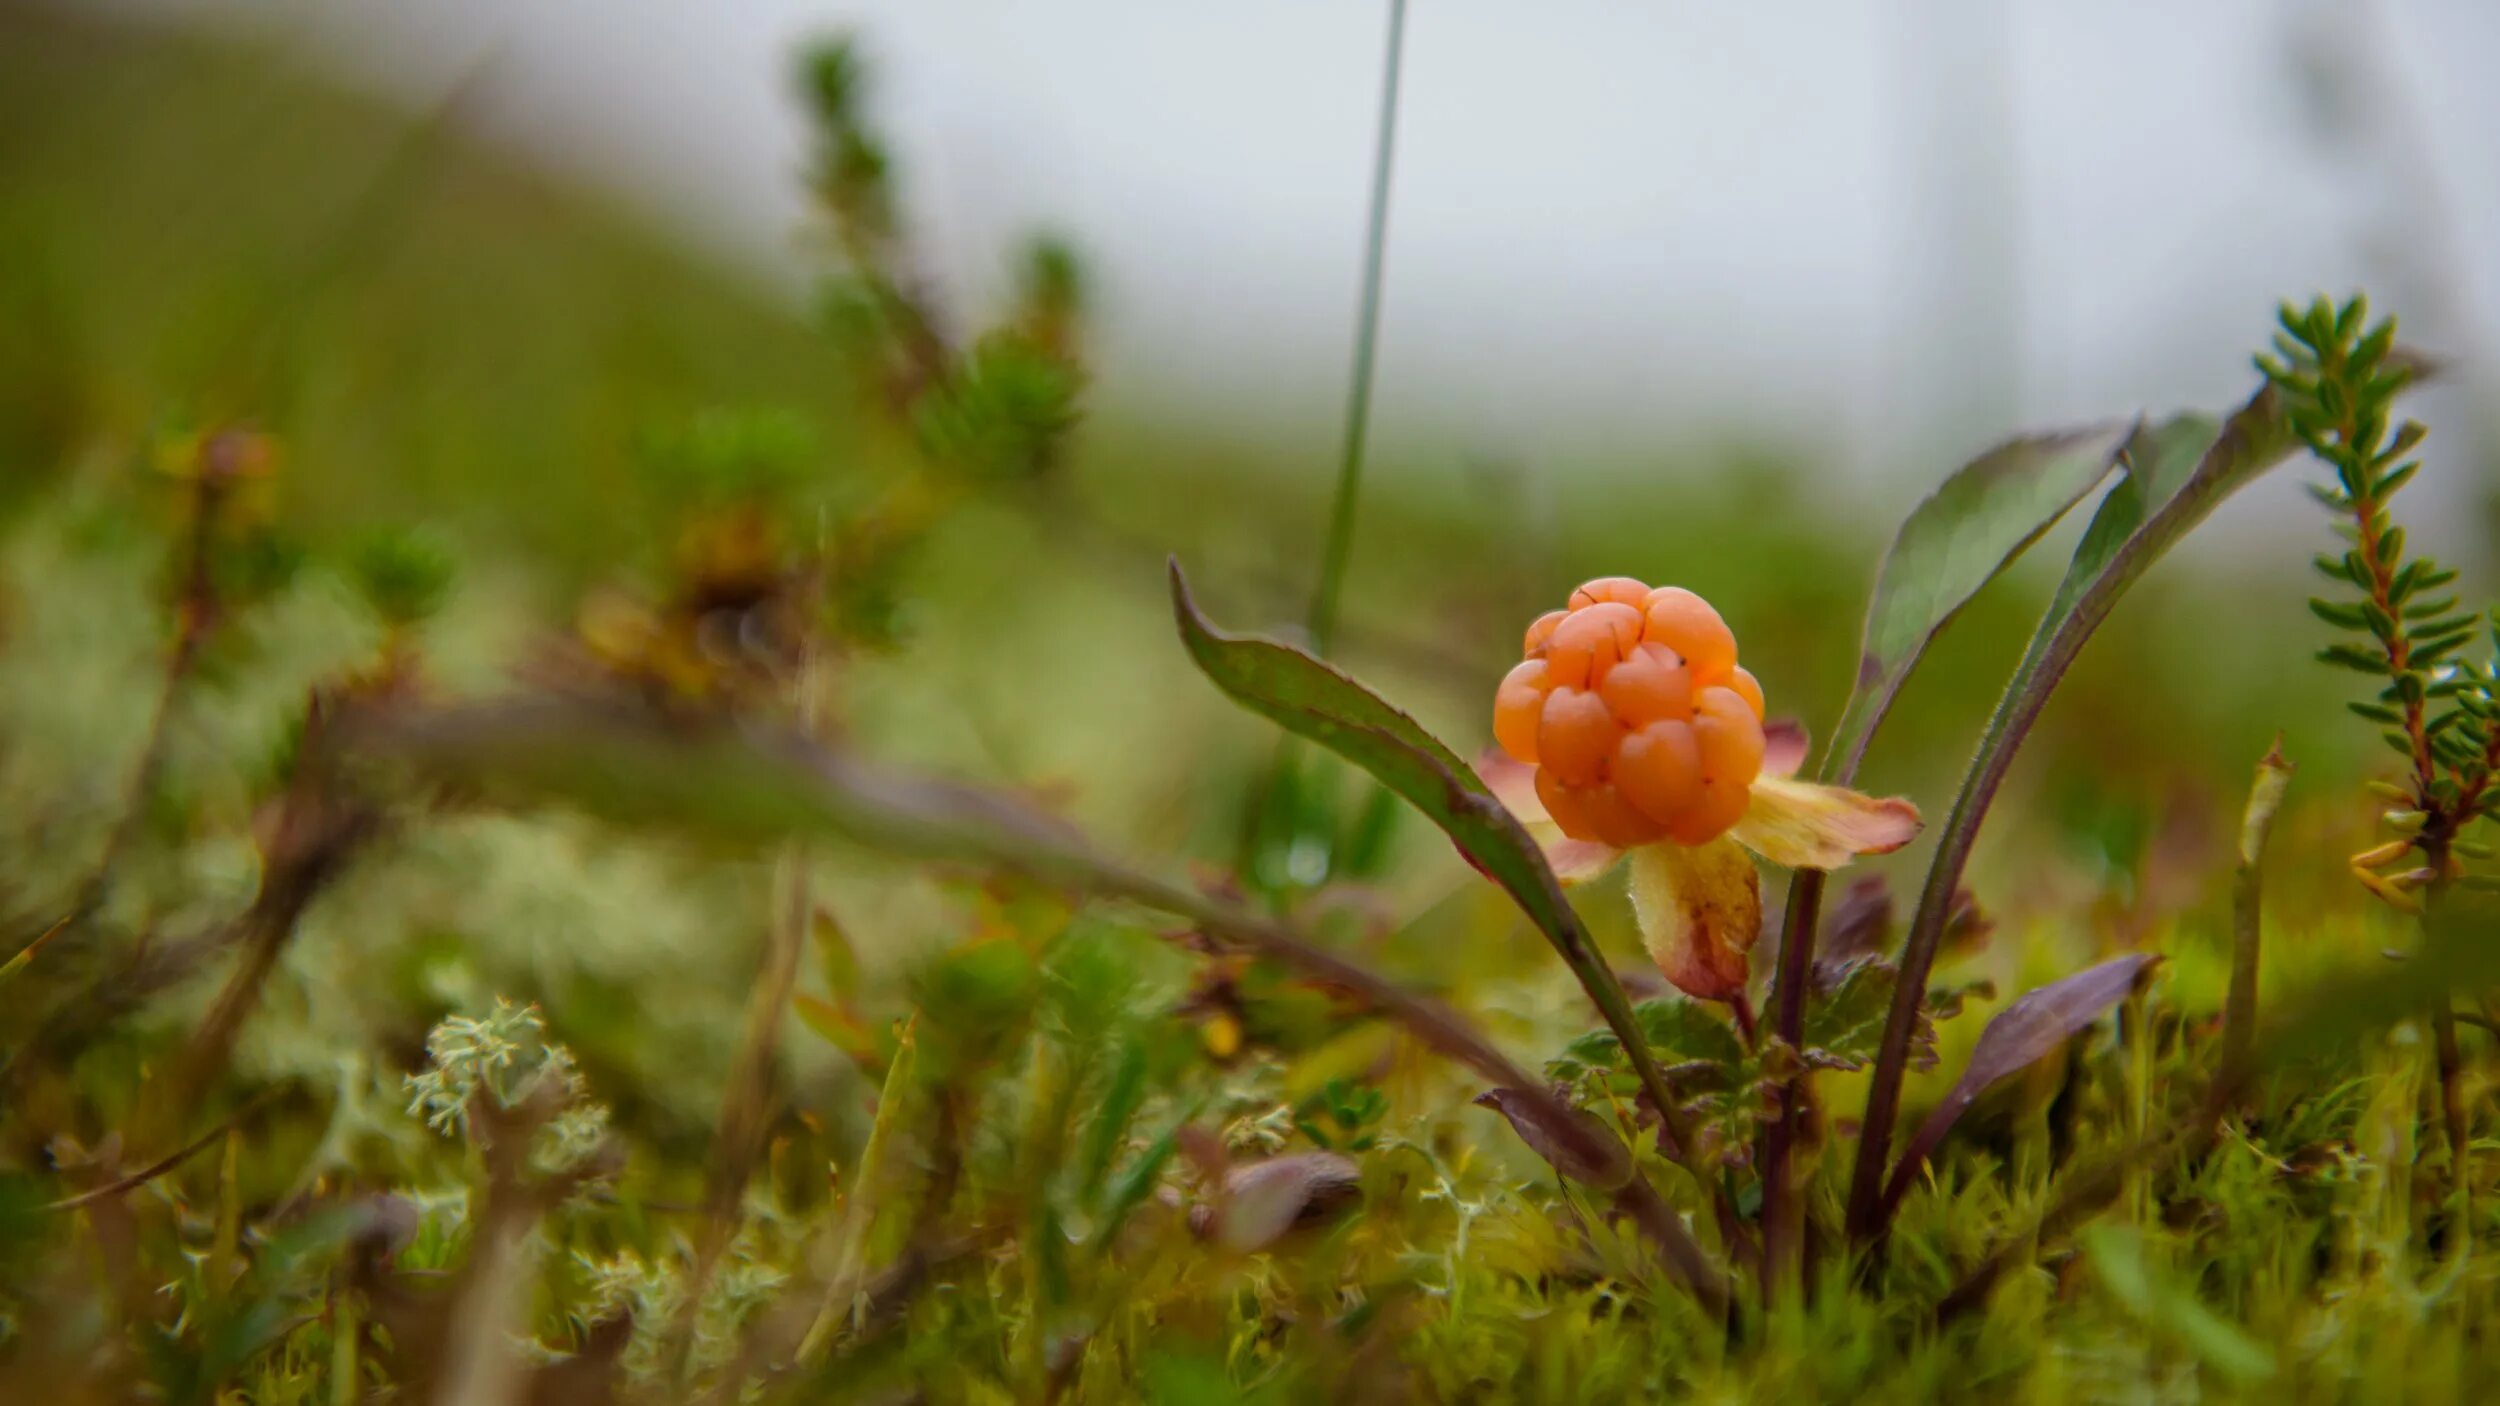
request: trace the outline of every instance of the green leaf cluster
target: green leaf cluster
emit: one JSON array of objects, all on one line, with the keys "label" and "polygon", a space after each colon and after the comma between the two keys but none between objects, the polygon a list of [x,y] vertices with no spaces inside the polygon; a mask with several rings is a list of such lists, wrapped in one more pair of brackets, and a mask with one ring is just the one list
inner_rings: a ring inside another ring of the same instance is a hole
[{"label": "green leaf cluster", "polygon": [[[2458,573],[2425,554],[2409,551],[2405,530],[2392,514],[2392,501],[2420,470],[2416,452],[2428,431],[2419,421],[2396,418],[2394,401],[2416,377],[2416,368],[2396,352],[2394,319],[2371,322],[2366,299],[2356,297],[2338,306],[2321,297],[2305,308],[2282,307],[2272,353],[2258,356],[2257,365],[2284,397],[2286,418],[2302,444],[2334,473],[2331,483],[2310,486],[2312,494],[2334,515],[2344,551],[2315,558],[2315,569],[2341,589],[2335,596],[2310,599],[2312,613],[2349,637],[2321,649],[2320,660],[2379,680],[2375,696],[2346,705],[2379,728],[2385,745],[2408,761],[2417,808],[2444,814],[2464,806],[2486,815],[2500,798],[2485,799],[2494,763],[2493,688],[2500,675],[2500,617],[2461,606],[2450,587]],[[2463,653],[2479,640],[2487,643],[2480,661]]]}]

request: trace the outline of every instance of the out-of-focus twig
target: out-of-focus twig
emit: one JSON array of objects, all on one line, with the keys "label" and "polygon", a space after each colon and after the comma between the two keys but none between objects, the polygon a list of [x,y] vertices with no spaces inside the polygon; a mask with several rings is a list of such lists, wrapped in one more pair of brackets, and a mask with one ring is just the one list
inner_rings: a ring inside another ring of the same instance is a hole
[{"label": "out-of-focus twig", "polygon": [[2262,857],[2272,826],[2295,767],[2282,756],[2280,736],[2257,765],[2254,783],[2244,814],[2233,886],[2233,964],[2224,1014],[2224,1059],[2227,1067],[2244,1066],[2254,1046],[2261,947]]}]

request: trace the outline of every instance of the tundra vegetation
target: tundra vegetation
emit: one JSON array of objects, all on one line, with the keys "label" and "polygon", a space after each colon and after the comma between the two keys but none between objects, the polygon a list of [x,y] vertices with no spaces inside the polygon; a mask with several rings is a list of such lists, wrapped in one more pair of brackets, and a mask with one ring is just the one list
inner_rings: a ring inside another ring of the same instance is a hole
[{"label": "tundra vegetation", "polygon": [[[1507,476],[1418,467],[1362,482],[1378,225],[1342,473],[1331,489],[1175,428],[1088,421],[1086,267],[1067,243],[1035,240],[986,302],[930,284],[860,50],[833,42],[804,55],[821,286],[803,330],[460,142],[451,114],[410,127],[197,42],[165,43],[0,15],[0,111],[83,137],[0,151],[0,913],[0,1399],[310,1402],[2462,1399],[2500,1375],[2492,1117],[2500,681],[2486,559],[2452,570],[2408,545],[2403,511],[2425,433],[2404,406],[2437,366],[2358,297],[2286,303],[2233,403],[2023,430],[1938,473],[1884,547],[1799,504],[1795,465],[1705,442],[1640,475],[1565,483],[1559,518]],[[2304,480],[2323,515],[2282,571],[2199,572],[2193,530],[2269,471]],[[198,170],[147,137],[178,103],[204,131],[248,97],[296,115],[303,148]]]}]

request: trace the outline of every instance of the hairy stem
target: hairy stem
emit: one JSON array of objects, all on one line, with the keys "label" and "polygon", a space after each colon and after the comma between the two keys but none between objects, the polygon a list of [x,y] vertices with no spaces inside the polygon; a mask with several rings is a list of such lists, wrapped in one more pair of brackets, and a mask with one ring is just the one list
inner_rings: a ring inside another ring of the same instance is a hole
[{"label": "hairy stem", "polygon": [[[1802,1071],[1784,1084],[1778,1116],[1766,1128],[1763,1141],[1763,1232],[1762,1289],[1766,1303],[1785,1281],[1803,1285],[1803,1207],[1795,1185],[1794,1161],[1803,1131],[1808,1082]],[[1825,872],[1800,869],[1792,880],[1784,919],[1773,1000],[1774,1035],[1792,1049],[1801,1045],[1807,992],[1810,983]]]}]

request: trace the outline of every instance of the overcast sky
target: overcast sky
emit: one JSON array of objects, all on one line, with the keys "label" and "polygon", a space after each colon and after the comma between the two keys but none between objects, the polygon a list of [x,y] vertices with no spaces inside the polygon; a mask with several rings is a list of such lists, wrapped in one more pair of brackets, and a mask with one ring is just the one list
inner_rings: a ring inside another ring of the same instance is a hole
[{"label": "overcast sky", "polygon": [[[2500,345],[2500,5],[2483,0],[2286,3],[2281,0],[1933,0],[1909,5],[1807,0],[1413,0],[1377,406],[1385,437],[1408,447],[1535,458],[1657,442],[1686,424],[1756,419],[1859,464],[1922,460],[2018,424],[2233,397],[2277,295],[2367,285],[2408,317],[2409,336],[2448,348]],[[223,11],[416,104],[471,81],[467,110],[490,133],[612,186],[653,218],[780,287],[803,287],[802,124],[787,77],[802,38],[855,27],[876,67],[876,109],[896,139],[910,212],[942,279],[990,295],[1019,231],[1061,230],[1089,256],[1101,290],[1102,396],[1128,405],[1181,396],[1242,426],[1324,425],[1343,392],[1386,0],[423,0],[121,0],[140,9]]]}]

